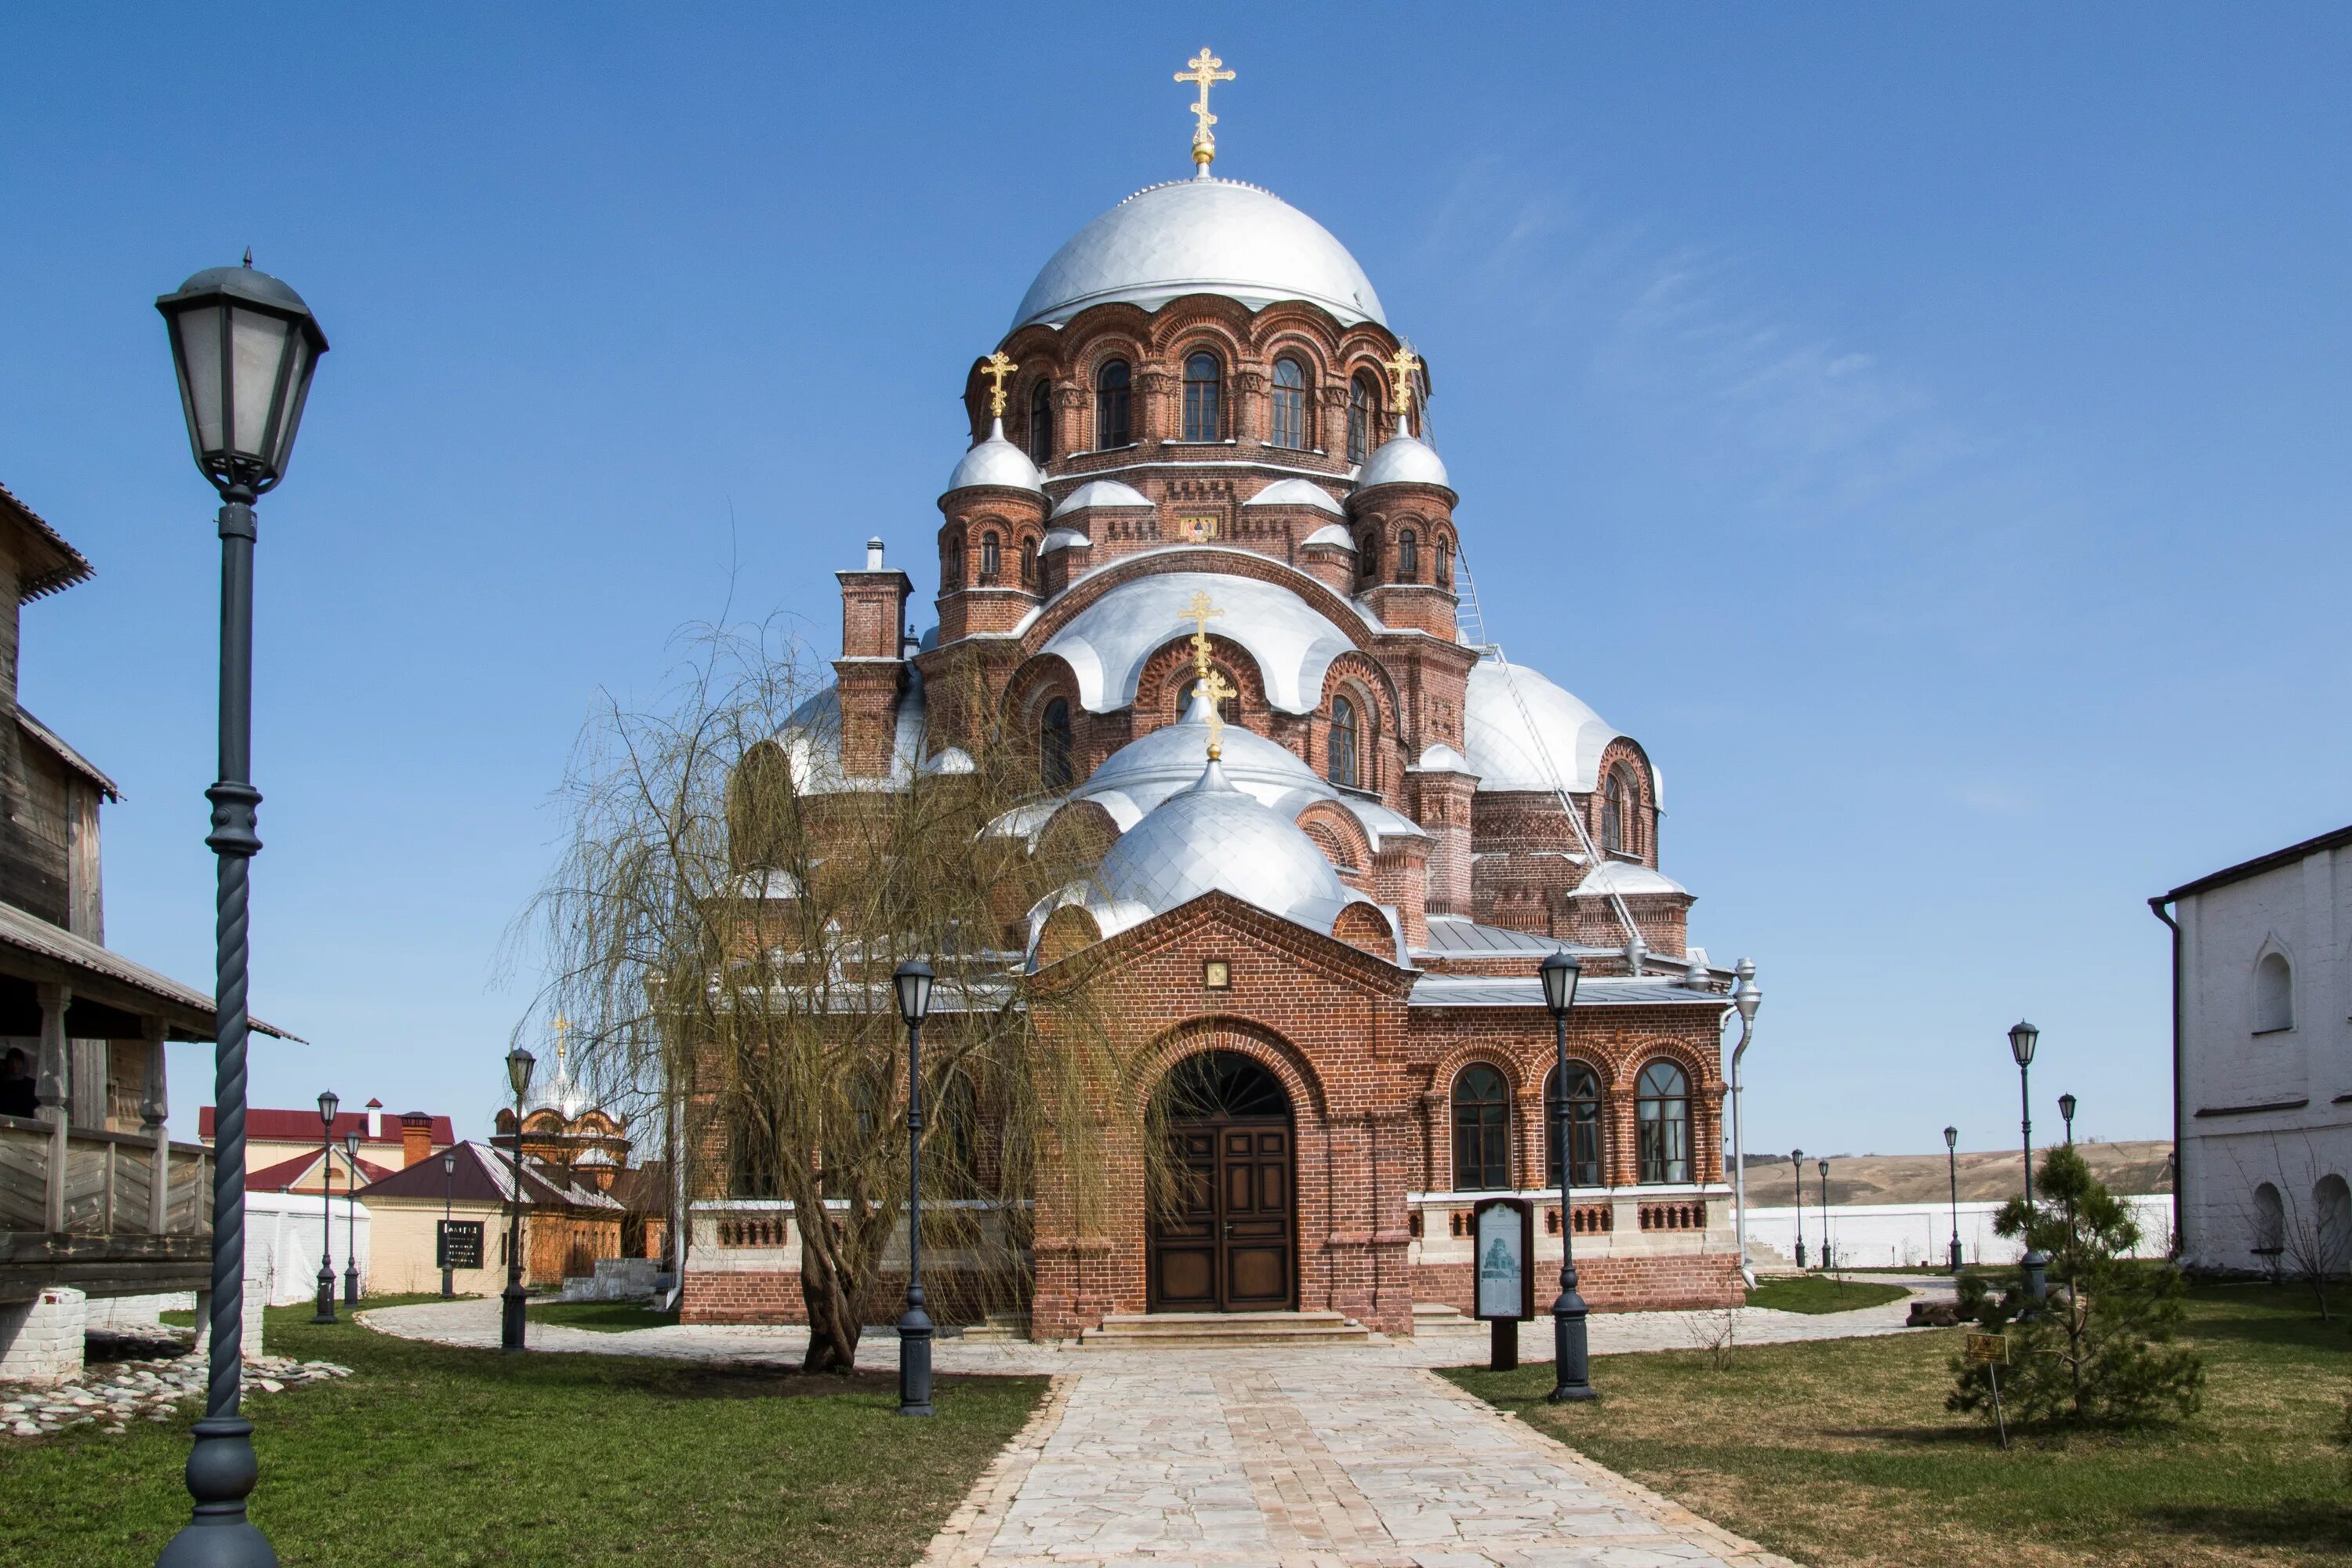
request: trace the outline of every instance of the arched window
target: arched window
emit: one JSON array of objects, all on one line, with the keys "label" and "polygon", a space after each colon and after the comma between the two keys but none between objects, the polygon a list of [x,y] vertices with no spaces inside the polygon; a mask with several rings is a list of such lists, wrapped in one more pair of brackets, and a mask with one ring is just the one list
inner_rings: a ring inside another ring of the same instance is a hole
[{"label": "arched window", "polygon": [[1351,788],[1360,787],[1360,721],[1355,704],[1347,696],[1335,696],[1332,701],[1328,749],[1328,776],[1333,784]]},{"label": "arched window", "polygon": [[2255,973],[2255,1033],[2292,1030],[2294,1022],[2292,967],[2284,954],[2274,951],[2264,953],[2257,964]]},{"label": "arched window", "polygon": [[2253,1194],[2253,1252],[2257,1255],[2274,1258],[2284,1250],[2285,1219],[2281,1192],[2273,1183],[2263,1182],[2255,1188]]},{"label": "arched window", "polygon": [[1464,1069],[1454,1080],[1452,1091],[1455,1191],[1506,1190],[1509,1185],[1508,1131],[1509,1097],[1504,1079],[1493,1067],[1476,1063]]},{"label": "arched window", "polygon": [[1641,1182],[1647,1183],[1685,1183],[1691,1180],[1687,1079],[1682,1070],[1672,1063],[1660,1060],[1644,1068],[1638,1080],[1637,1103]]},{"label": "arched window", "polygon": [[1633,853],[1636,847],[1635,823],[1637,793],[1633,790],[1625,774],[1620,770],[1612,770],[1604,792],[1602,816],[1602,848],[1610,852]]},{"label": "arched window", "polygon": [[944,552],[942,563],[943,585],[951,590],[962,586],[965,572],[965,541],[959,535],[950,539]]},{"label": "arched window", "polygon": [[981,545],[980,577],[983,583],[994,582],[999,575],[1001,567],[1001,549],[999,536],[992,530],[983,532]]},{"label": "arched window", "polygon": [[1070,710],[1066,700],[1057,697],[1048,701],[1042,712],[1039,733],[1039,767],[1041,783],[1047,791],[1066,790],[1074,781],[1072,763],[1073,742]]},{"label": "arched window", "polygon": [[1038,551],[1036,542],[1033,539],[1024,539],[1021,546],[1020,565],[1020,578],[1024,587],[1034,587],[1037,581]]},{"label": "arched window", "polygon": [[1102,363],[1096,375],[1096,447],[1098,451],[1130,446],[1130,368],[1125,360],[1113,359]]},{"label": "arched window", "polygon": [[1052,391],[1050,382],[1042,377],[1032,386],[1028,406],[1028,454],[1033,461],[1042,468],[1053,456],[1053,425]]},{"label": "arched window", "polygon": [[1452,584],[1454,553],[1452,542],[1447,535],[1441,533],[1433,538],[1432,546],[1434,556],[1434,572],[1436,584],[1443,588],[1450,588]]},{"label": "arched window", "polygon": [[[1602,1184],[1601,1156],[1601,1130],[1599,1079],[1591,1067],[1572,1061],[1568,1068],[1570,1088],[1567,1107],[1573,1159],[1570,1173],[1572,1186],[1595,1188]],[[1556,1068],[1547,1078],[1545,1094],[1545,1131],[1548,1184],[1557,1189],[1560,1184],[1561,1164],[1559,1136],[1561,1112],[1559,1072]]]},{"label": "arched window", "polygon": [[1372,437],[1374,412],[1378,405],[1378,393],[1368,375],[1359,374],[1350,382],[1348,417],[1348,458],[1350,463],[1360,464],[1368,458],[1373,445]]},{"label": "arched window", "polygon": [[1415,531],[1407,528],[1400,533],[1397,563],[1397,577],[1400,582],[1414,582],[1418,577],[1419,543]]},{"label": "arched window", "polygon": [[1311,446],[1307,434],[1307,375],[1298,360],[1286,357],[1276,360],[1274,367],[1272,401],[1271,444],[1277,447],[1304,449]]},{"label": "arched window", "polygon": [[2342,1175],[2332,1173],[2323,1176],[2314,1187],[2314,1193],[2320,1271],[2330,1275],[2342,1274],[2352,1262],[2352,1188]]},{"label": "arched window", "polygon": [[1215,355],[1204,352],[1189,355],[1183,365],[1183,440],[1190,442],[1214,442],[1223,438],[1221,398],[1222,368]]},{"label": "arched window", "polygon": [[1380,578],[1381,552],[1377,531],[1368,529],[1358,540],[1358,572],[1364,580],[1376,582]]}]

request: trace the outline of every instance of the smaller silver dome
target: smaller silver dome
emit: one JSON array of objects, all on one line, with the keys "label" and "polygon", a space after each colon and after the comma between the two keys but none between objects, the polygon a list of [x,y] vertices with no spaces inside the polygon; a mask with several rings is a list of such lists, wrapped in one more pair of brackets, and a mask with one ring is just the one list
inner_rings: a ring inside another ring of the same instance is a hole
[{"label": "smaller silver dome", "polygon": [[1213,890],[1220,890],[1290,921],[1327,933],[1348,903],[1371,901],[1344,885],[1323,853],[1298,826],[1230,783],[1218,761],[1211,760],[1192,785],[1171,795],[1116,842],[1101,861],[1096,879],[1110,919],[1099,919],[1107,936],[1128,910],[1153,916],[1173,910]]},{"label": "smaller silver dome", "polygon": [[1336,523],[1322,526],[1301,541],[1301,547],[1327,545],[1345,550],[1352,554],[1357,552],[1356,543],[1345,528]]},{"label": "smaller silver dome", "polygon": [[981,487],[1020,489],[1043,495],[1043,475],[1024,452],[1005,438],[1001,418],[993,420],[989,437],[968,450],[958,464],[948,484],[947,493]]},{"label": "smaller silver dome", "polygon": [[1358,492],[1381,485],[1405,483],[1431,485],[1452,490],[1445,467],[1433,448],[1415,437],[1400,433],[1380,447],[1363,466],[1358,479]]},{"label": "smaller silver dome", "polygon": [[1107,507],[1152,508],[1154,504],[1148,497],[1132,487],[1114,479],[1096,479],[1081,485],[1052,510],[1051,518],[1058,519],[1069,513],[1091,508]]},{"label": "smaller silver dome", "polygon": [[1039,552],[1041,556],[1071,548],[1090,548],[1091,542],[1087,534],[1076,529],[1060,527],[1049,530],[1039,545]]},{"label": "smaller silver dome", "polygon": [[1276,480],[1267,485],[1243,504],[1246,507],[1289,505],[1302,505],[1339,516],[1345,514],[1342,506],[1322,487],[1306,479],[1292,478]]}]

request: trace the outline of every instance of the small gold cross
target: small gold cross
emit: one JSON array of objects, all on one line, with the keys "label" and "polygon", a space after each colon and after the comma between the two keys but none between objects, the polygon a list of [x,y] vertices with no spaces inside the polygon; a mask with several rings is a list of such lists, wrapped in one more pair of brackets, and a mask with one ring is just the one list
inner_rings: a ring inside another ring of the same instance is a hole
[{"label": "small gold cross", "polygon": [[556,1038],[556,1057],[560,1068],[565,1058],[568,1034],[572,1026],[567,1016],[560,1012],[552,1022]]},{"label": "small gold cross", "polygon": [[1196,115],[1196,127],[1192,142],[1192,159],[1205,169],[1215,158],[1215,142],[1211,128],[1218,120],[1209,110],[1209,93],[1212,83],[1235,80],[1235,72],[1222,69],[1223,63],[1204,46],[1200,54],[1188,62],[1189,69],[1176,74],[1173,79],[1179,83],[1192,82],[1198,84],[1199,97],[1191,110]]},{"label": "small gold cross", "polygon": [[1207,754],[1212,761],[1220,759],[1222,734],[1224,726],[1221,706],[1223,700],[1237,695],[1236,690],[1225,681],[1221,673],[1211,667],[1205,669],[1200,678],[1196,690],[1209,701],[1208,719],[1210,732]]},{"label": "small gold cross", "polygon": [[1005,411],[1007,400],[1004,385],[1006,379],[1017,372],[1017,364],[1000,351],[992,351],[982,366],[981,374],[992,378],[992,416],[1002,418]]},{"label": "small gold cross", "polygon": [[1404,416],[1409,415],[1415,390],[1415,377],[1422,366],[1422,361],[1406,344],[1401,344],[1399,350],[1383,364],[1391,376],[1393,389],[1392,399],[1395,411],[1400,416],[1400,428],[1402,433]]}]

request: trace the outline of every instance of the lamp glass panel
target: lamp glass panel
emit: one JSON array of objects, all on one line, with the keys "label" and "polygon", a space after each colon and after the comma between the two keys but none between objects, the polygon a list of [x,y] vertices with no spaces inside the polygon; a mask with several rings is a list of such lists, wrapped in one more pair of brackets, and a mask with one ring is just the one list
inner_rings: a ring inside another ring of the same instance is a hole
[{"label": "lamp glass panel", "polygon": [[277,389],[278,372],[292,324],[283,318],[244,308],[231,309],[230,350],[232,356],[230,432],[232,449],[239,456],[258,459],[266,457],[264,443],[271,405]]},{"label": "lamp glass panel", "polygon": [[293,361],[284,407],[274,437],[273,448],[268,456],[268,468],[273,476],[282,479],[290,459],[290,454],[307,400],[307,391],[317,363],[309,335],[297,331],[291,347]]},{"label": "lamp glass panel", "polygon": [[194,417],[195,444],[202,452],[214,452],[221,449],[221,412],[220,310],[215,307],[199,307],[180,311],[173,320],[188,402]]}]

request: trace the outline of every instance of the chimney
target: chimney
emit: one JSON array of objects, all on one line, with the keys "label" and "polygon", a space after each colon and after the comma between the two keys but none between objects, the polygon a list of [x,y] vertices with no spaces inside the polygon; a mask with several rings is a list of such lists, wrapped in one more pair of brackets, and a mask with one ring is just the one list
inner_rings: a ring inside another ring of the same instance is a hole
[{"label": "chimney", "polygon": [[366,1104],[366,1139],[370,1142],[377,1142],[383,1138],[382,1122],[382,1101],[373,1098]]},{"label": "chimney", "polygon": [[428,1160],[432,1154],[431,1117],[425,1112],[414,1111],[402,1114],[403,1168]]},{"label": "chimney", "polygon": [[884,559],[885,547],[883,538],[875,535],[866,542],[866,572],[878,572],[885,569]]}]

